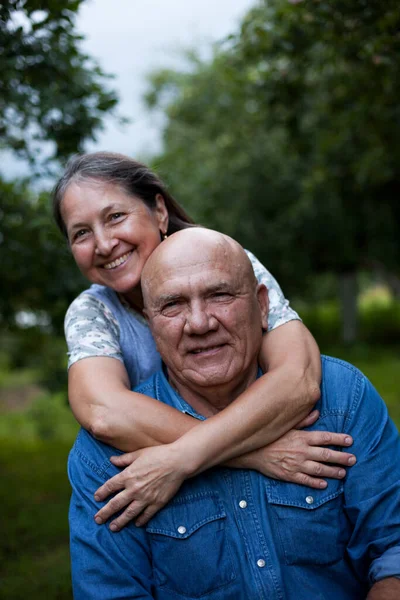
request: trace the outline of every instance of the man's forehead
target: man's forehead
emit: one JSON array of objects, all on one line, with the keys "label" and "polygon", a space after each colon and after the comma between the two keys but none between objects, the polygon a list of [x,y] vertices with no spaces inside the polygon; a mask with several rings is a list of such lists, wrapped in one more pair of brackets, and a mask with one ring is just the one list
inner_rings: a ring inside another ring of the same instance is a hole
[{"label": "man's forehead", "polygon": [[176,286],[179,279],[180,285],[187,284],[192,281],[195,274],[197,278],[209,280],[211,277],[237,285],[238,280],[253,280],[254,276],[251,264],[242,247],[236,242],[230,238],[217,232],[203,229],[184,230],[174,234],[159,246],[150,257],[145,266],[142,276],[142,287],[145,304],[151,302],[153,297],[160,294],[161,287],[170,286],[173,280]]},{"label": "man's forehead", "polygon": [[238,269],[230,268],[226,263],[199,258],[195,261],[187,262],[184,264],[171,266],[153,273],[148,284],[148,290],[152,298],[165,293],[179,293],[180,290],[186,293],[193,291],[205,291],[218,286],[225,288],[236,286],[243,278],[238,277]]}]

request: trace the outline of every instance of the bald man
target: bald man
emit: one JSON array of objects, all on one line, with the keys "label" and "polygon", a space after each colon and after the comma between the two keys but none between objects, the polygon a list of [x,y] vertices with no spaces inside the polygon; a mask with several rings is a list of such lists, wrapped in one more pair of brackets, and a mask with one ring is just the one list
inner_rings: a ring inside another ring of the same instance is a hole
[{"label": "bald man", "polygon": [[[387,414],[385,405],[367,379],[352,366],[336,359],[323,357],[322,395],[317,405],[321,415],[317,428],[352,434],[357,462],[344,480],[331,480],[325,489],[312,489],[267,478],[255,471],[215,468],[181,482],[195,472],[196,451],[180,453],[180,439],[167,447],[177,481],[174,498],[142,529],[131,524],[115,535],[105,526],[98,527],[92,517],[97,508],[92,496],[105,479],[119,472],[108,460],[117,451],[97,441],[82,429],[70,456],[69,473],[73,489],[70,514],[72,569],[75,598],[111,599],[132,598],[170,600],[197,598],[216,600],[282,599],[369,600],[392,600],[400,598],[400,447],[397,431]],[[217,414],[261,375],[257,360],[267,316],[267,295],[265,287],[256,283],[249,261],[239,245],[226,236],[201,228],[174,234],[157,248],[146,265],[141,281],[148,320],[166,368],[136,389],[200,420]],[[143,450],[153,457],[159,449]]]}]

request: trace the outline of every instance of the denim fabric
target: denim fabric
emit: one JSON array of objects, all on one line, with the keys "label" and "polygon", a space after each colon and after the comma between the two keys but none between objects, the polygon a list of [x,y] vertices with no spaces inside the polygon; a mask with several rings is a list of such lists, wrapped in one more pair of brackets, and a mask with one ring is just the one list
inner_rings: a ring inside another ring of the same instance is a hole
[{"label": "denim fabric", "polygon": [[[371,584],[383,577],[400,576],[400,445],[397,430],[388,416],[384,403],[367,379],[350,364],[323,356],[322,396],[316,407],[321,411],[320,420],[311,428],[350,433],[355,439],[352,449],[359,460],[343,481],[330,480],[326,490],[317,490],[270,479],[252,471],[215,468],[185,482],[175,498],[142,529],[131,525],[113,535],[106,526],[97,526],[92,518],[100,505],[93,500],[93,493],[104,481],[119,471],[109,461],[109,456],[119,452],[93,439],[86,431],[81,430],[69,457],[69,474],[73,489],[70,512],[72,571],[75,600],[147,599],[172,600],[196,598],[219,600],[287,599],[292,600],[357,600],[365,597]],[[162,371],[137,389],[197,418],[201,418],[169,385]]]}]

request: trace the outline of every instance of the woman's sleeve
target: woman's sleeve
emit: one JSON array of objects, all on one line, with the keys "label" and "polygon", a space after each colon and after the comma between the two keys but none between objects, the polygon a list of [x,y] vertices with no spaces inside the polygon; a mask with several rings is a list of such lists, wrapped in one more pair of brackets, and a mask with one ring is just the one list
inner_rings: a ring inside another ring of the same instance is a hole
[{"label": "woman's sleeve", "polygon": [[259,283],[263,284],[268,288],[269,302],[268,325],[268,332],[292,320],[301,320],[298,314],[289,306],[289,302],[285,297],[277,281],[271,274],[250,251],[246,250],[246,252],[252,264],[254,272]]},{"label": "woman's sleeve", "polygon": [[64,325],[65,333],[68,349],[68,369],[77,361],[90,357],[111,357],[123,361],[119,340],[119,324],[108,307],[102,302],[90,294],[84,292],[72,302],[66,314]]}]

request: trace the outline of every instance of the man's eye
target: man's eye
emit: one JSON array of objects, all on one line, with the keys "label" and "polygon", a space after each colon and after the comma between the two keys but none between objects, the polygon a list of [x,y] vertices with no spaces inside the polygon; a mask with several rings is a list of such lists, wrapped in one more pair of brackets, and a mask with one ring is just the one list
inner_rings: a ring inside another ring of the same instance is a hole
[{"label": "man's eye", "polygon": [[166,316],[174,316],[180,312],[181,308],[181,302],[178,300],[171,300],[163,305],[161,309],[161,313]]},{"label": "man's eye", "polygon": [[110,220],[117,220],[124,216],[124,213],[120,212],[117,212],[110,215]]},{"label": "man's eye", "polygon": [[178,303],[178,302],[174,300],[175,301],[171,301],[163,305],[162,310],[167,310],[171,308],[174,308]]},{"label": "man's eye", "polygon": [[212,297],[217,300],[221,300],[230,298],[231,296],[232,295],[227,292],[215,292]]}]

